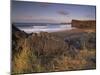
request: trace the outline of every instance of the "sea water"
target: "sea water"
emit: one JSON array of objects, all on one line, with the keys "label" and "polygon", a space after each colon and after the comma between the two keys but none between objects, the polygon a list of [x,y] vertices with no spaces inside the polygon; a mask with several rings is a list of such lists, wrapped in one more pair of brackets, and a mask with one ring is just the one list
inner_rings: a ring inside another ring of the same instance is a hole
[{"label": "sea water", "polygon": [[56,32],[65,30],[69,30],[73,29],[72,25],[70,24],[45,24],[41,23],[43,24],[39,23],[40,24],[34,23],[32,23],[28,24],[30,23],[25,24],[21,23],[16,23],[15,26],[19,29],[26,32],[27,33],[37,32],[35,33],[44,32]]}]

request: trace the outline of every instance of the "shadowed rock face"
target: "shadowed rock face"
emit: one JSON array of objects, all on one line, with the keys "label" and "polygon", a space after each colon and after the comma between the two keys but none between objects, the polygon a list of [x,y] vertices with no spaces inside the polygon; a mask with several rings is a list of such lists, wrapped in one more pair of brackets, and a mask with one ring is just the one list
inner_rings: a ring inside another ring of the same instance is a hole
[{"label": "shadowed rock face", "polygon": [[72,27],[83,28],[96,28],[96,21],[94,20],[88,20],[84,21],[78,20],[72,20]]},{"label": "shadowed rock face", "polygon": [[21,47],[24,42],[24,40],[27,36],[27,34],[25,32],[21,31],[13,25],[12,26],[12,55],[14,55],[18,52],[20,52],[22,47]]}]

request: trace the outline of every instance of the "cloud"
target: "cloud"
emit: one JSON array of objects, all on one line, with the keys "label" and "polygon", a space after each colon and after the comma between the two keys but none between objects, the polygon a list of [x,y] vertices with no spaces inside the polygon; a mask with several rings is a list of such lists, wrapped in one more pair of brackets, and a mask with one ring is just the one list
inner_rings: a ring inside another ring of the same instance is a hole
[{"label": "cloud", "polygon": [[90,18],[95,17],[93,15],[89,14],[84,16],[87,18]]},{"label": "cloud", "polygon": [[69,14],[69,12],[61,10],[61,11],[56,12],[61,15],[65,15],[68,16]]},{"label": "cloud", "polygon": [[19,15],[15,17],[16,19],[23,20],[31,20],[33,17],[30,15]]},{"label": "cloud", "polygon": [[39,6],[42,7],[47,7],[51,5],[48,3],[39,3]]},{"label": "cloud", "polygon": [[89,14],[84,16],[87,18],[96,18],[95,15]]},{"label": "cloud", "polygon": [[44,17],[40,16],[42,17],[37,17],[32,20],[36,21],[47,22],[56,22],[56,20],[55,19],[51,17],[47,17],[43,16]]}]

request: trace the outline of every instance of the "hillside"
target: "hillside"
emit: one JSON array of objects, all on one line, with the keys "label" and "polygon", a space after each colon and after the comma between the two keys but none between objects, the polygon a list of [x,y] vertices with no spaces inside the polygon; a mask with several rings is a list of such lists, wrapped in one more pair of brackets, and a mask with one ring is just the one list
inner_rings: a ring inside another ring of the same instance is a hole
[{"label": "hillside", "polygon": [[54,33],[42,32],[38,33],[34,33],[28,34],[23,31],[21,31],[13,25],[12,26],[12,74],[25,73],[30,73],[44,72],[61,71],[75,70],[82,69],[95,69],[96,58],[95,57],[95,33],[84,33],[84,32],[80,34],[73,33],[64,33],[64,36],[61,35],[63,34]]}]

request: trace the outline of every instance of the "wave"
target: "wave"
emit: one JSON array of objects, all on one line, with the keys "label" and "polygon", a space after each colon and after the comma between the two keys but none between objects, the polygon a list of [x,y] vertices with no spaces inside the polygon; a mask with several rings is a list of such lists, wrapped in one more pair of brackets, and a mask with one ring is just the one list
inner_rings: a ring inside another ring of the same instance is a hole
[{"label": "wave", "polygon": [[65,30],[70,30],[74,28],[71,26],[71,24],[64,25],[66,24],[62,25],[64,24],[58,25],[53,25],[49,24],[45,26],[34,26],[22,27],[18,27],[19,29],[25,31],[26,33],[30,33],[34,32],[38,33],[42,31],[43,32],[55,32]]}]

